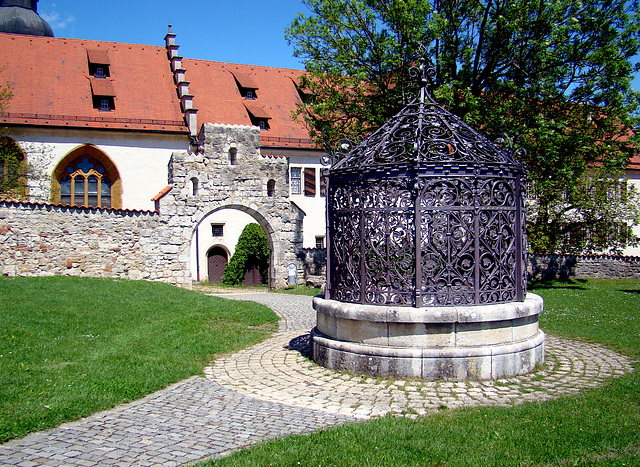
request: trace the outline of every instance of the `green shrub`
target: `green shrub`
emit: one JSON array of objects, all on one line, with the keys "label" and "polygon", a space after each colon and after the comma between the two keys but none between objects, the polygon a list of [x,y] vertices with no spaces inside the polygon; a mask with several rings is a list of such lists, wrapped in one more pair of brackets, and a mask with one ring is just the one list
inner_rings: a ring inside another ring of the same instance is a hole
[{"label": "green shrub", "polygon": [[264,283],[268,277],[269,263],[269,244],[264,230],[257,223],[253,223],[246,226],[240,236],[234,254],[225,269],[222,282],[227,285],[238,285],[242,283],[245,273],[254,265],[258,265]]}]

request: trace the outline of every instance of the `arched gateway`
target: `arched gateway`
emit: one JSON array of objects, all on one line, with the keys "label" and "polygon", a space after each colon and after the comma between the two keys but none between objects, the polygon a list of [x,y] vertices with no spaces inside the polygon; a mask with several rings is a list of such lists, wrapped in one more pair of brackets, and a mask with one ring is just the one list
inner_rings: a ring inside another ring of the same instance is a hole
[{"label": "arched gateway", "polygon": [[[296,254],[301,247],[302,214],[288,199],[288,190],[279,190],[275,193],[268,192],[269,180],[281,180],[286,185],[288,166],[286,159],[262,157],[260,153],[260,129],[248,126],[204,124],[200,136],[203,142],[203,151],[196,153],[174,152],[169,165],[169,180],[171,189],[159,200],[159,209],[166,227],[170,230],[171,244],[163,247],[168,250],[175,249],[181,259],[186,273],[196,280],[206,277],[208,273],[203,266],[199,272],[194,270],[207,262],[207,252],[215,245],[225,245],[230,252],[234,246],[224,244],[224,222],[220,222],[221,231],[211,233],[210,237],[215,238],[208,243],[201,243],[202,228],[214,229],[220,226],[208,221],[212,213],[225,211],[246,213],[265,230],[270,246],[270,264],[268,284],[272,287],[285,287],[288,277],[287,264],[298,262]],[[230,162],[229,153],[232,148],[235,155],[234,161]],[[192,190],[196,179],[198,190]]]}]

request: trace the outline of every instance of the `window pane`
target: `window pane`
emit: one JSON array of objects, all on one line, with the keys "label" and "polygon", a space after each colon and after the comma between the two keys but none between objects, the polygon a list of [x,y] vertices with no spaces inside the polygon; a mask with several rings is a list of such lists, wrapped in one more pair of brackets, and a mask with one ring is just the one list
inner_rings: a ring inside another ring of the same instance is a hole
[{"label": "window pane", "polygon": [[61,197],[60,202],[63,204],[71,204],[71,177],[66,176],[61,179],[60,183],[61,191]]},{"label": "window pane", "polygon": [[103,177],[101,181],[101,207],[107,208],[111,208],[111,182],[107,177]]},{"label": "window pane", "polygon": [[74,186],[74,197],[73,204],[81,206],[85,204],[84,200],[85,190],[85,179],[82,177],[76,177],[74,180],[75,185]]},{"label": "window pane", "polygon": [[316,172],[315,168],[305,168],[304,173],[304,184],[305,196],[314,197],[316,194]]},{"label": "window pane", "polygon": [[88,202],[88,206],[98,207],[98,179],[94,176],[90,176],[87,183]]},{"label": "window pane", "polygon": [[212,224],[212,236],[215,237],[223,237],[224,235],[224,224]]},{"label": "window pane", "polygon": [[291,194],[301,194],[301,168],[291,167],[291,178],[290,182],[291,186]]}]

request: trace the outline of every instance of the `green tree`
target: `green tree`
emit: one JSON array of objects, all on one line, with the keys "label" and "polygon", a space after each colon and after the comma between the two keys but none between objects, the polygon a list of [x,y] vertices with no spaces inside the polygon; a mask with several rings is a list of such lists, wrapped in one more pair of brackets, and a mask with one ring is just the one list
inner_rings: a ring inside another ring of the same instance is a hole
[{"label": "green tree", "polygon": [[[26,184],[29,168],[25,160],[24,155],[17,144],[12,139],[8,137],[9,131],[6,127],[0,127],[0,197],[5,198],[21,198],[25,196]],[[0,113],[4,113],[9,101],[12,97],[11,87],[8,83],[0,86]]]},{"label": "green tree", "polygon": [[[331,147],[344,137],[360,141],[417,95],[417,83],[410,81],[407,70],[426,55],[433,68],[432,94],[442,105],[491,137],[517,134],[526,153],[523,157],[529,171],[531,199],[528,226],[532,252],[588,252],[606,249],[617,251],[636,240],[622,224],[634,225],[640,221],[637,194],[632,191],[604,198],[600,195],[615,192],[608,185],[622,177],[630,156],[638,149],[638,138],[629,130],[636,128],[640,95],[629,86],[638,65],[633,63],[640,46],[640,15],[635,1],[521,0],[302,0],[311,12],[295,18],[285,33],[297,57],[304,59],[307,73],[303,83],[313,97],[299,107],[298,117],[306,121],[316,142]],[[584,234],[587,228],[598,224],[598,234]]]},{"label": "green tree", "polygon": [[234,254],[225,269],[222,282],[229,285],[237,285],[241,284],[247,271],[256,264],[259,268],[264,282],[268,278],[270,250],[268,240],[264,231],[260,225],[255,223],[251,223],[246,226],[240,236],[237,243]]}]

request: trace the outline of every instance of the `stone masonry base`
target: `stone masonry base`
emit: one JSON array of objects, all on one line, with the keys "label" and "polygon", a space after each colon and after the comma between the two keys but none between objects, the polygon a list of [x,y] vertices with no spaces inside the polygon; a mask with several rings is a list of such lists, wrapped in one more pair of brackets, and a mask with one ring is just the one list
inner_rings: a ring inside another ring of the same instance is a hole
[{"label": "stone masonry base", "polygon": [[326,368],[376,376],[416,377],[427,380],[490,380],[524,374],[532,371],[544,362],[544,347],[545,335],[538,327],[538,317],[543,307],[542,298],[529,293],[525,301],[490,305],[461,307],[434,307],[416,308],[351,304],[315,297],[313,303],[317,313],[317,325],[311,333],[311,355],[313,360]]}]

